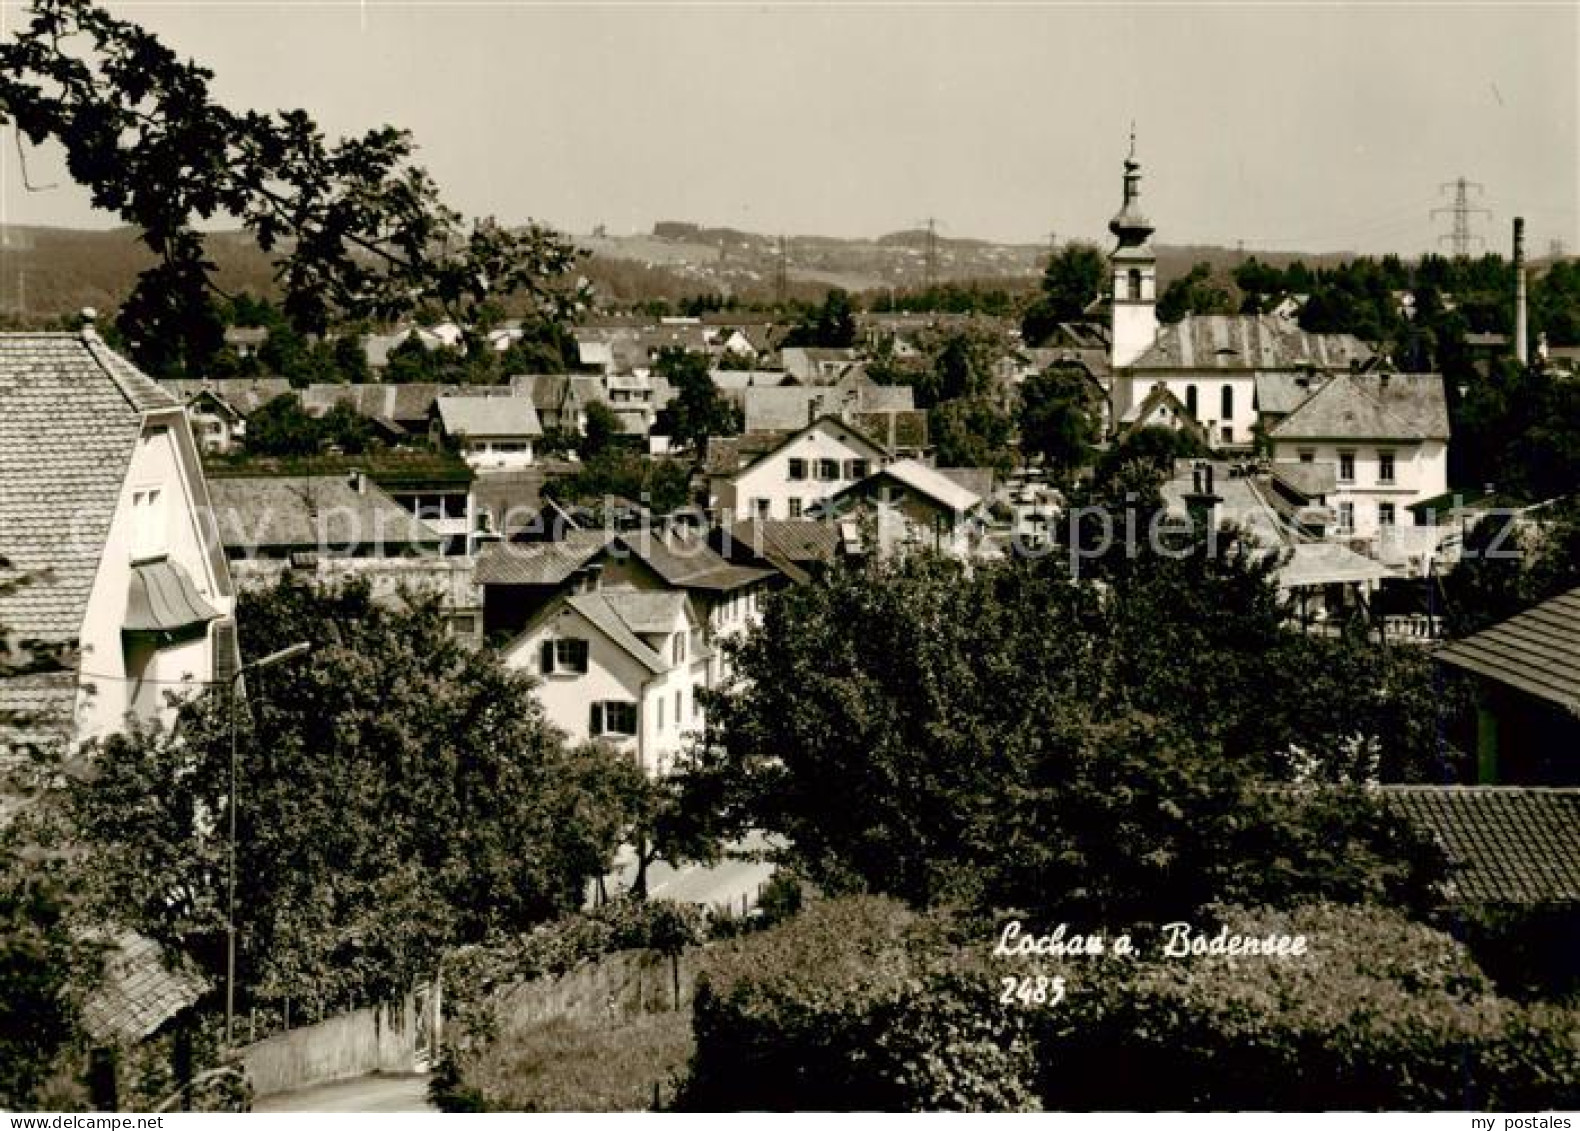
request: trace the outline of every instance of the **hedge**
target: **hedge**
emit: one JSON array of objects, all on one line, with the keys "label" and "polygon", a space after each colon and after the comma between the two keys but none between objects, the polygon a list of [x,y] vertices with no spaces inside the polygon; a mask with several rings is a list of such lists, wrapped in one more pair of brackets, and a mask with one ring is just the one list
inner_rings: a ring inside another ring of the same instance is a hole
[{"label": "hedge", "polygon": [[[678,1105],[701,1110],[1024,1110],[1042,1107],[1085,1110],[1534,1109],[1580,1107],[1580,1013],[1555,1006],[1526,1006],[1498,995],[1461,943],[1388,909],[1318,905],[1284,913],[1224,910],[1219,918],[1237,933],[1306,935],[1310,953],[1300,957],[1159,957],[1157,946],[1140,945],[1135,959],[994,960],[994,927],[914,914],[887,900],[859,899],[816,905],[795,921],[710,954],[693,1004],[696,1053]],[[1066,1000],[1043,1008],[1001,1004],[999,978],[1012,962],[1025,972],[1067,976]]]}]

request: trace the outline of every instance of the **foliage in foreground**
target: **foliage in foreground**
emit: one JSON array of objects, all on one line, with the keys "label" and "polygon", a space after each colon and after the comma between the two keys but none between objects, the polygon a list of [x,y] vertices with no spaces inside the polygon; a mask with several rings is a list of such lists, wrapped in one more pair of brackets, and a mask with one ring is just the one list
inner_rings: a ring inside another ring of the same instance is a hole
[{"label": "foliage in foreground", "polygon": [[1378,744],[1385,775],[1409,778],[1433,747],[1430,667],[1356,642],[1314,640],[1285,629],[1266,563],[1226,536],[1216,557],[1105,564],[1102,580],[1071,581],[1050,561],[973,567],[923,555],[862,569],[844,569],[776,596],[766,606],[763,625],[735,649],[733,683],[710,701],[708,743],[695,751],[681,778],[693,812],[716,813],[723,829],[757,828],[783,837],[795,866],[825,891],[887,893],[921,906],[957,900],[1079,909],[1114,921],[1177,917],[1213,901],[1290,904],[1316,898],[1426,905],[1437,873],[1434,854],[1385,821],[1358,789],[1306,797],[1267,788],[1289,774],[1285,753],[1295,746],[1317,753],[1316,775],[1329,782],[1356,781],[1363,769],[1346,739]]},{"label": "foliage in foreground", "polygon": [[[243,596],[238,613],[245,654],[255,657],[304,639],[315,645],[307,657],[251,675],[248,699],[237,712],[239,973],[243,1008],[291,1000],[309,1014],[405,992],[416,978],[432,975],[442,949],[504,931],[519,931],[579,906],[585,882],[605,870],[617,843],[608,824],[589,818],[588,796],[601,796],[601,767],[583,750],[567,750],[544,722],[527,679],[504,668],[494,652],[468,649],[449,634],[436,600],[415,598],[403,608],[374,603],[365,585],[327,591],[287,580],[268,592]],[[65,834],[95,861],[89,890],[102,914],[192,956],[215,982],[223,979],[227,842],[221,832],[228,803],[231,714],[223,694],[192,701],[182,712],[179,735],[139,732],[110,740],[97,756],[93,778],[68,787]]]},{"label": "foliage in foreground", "polygon": [[[1571,1108],[1580,1100],[1580,1019],[1571,1008],[1521,1006],[1495,994],[1463,946],[1390,910],[1314,905],[1279,913],[1227,909],[1214,919],[1237,933],[1305,935],[1308,956],[1163,958],[1158,941],[1138,936],[1135,958],[992,959],[997,932],[879,900],[858,898],[817,905],[796,921],[712,953],[694,1002],[696,1056],[678,1104],[692,1110],[1020,1110],[1039,1107],[1080,1110],[1534,1109]],[[1055,1005],[1004,1003],[999,978],[1015,972],[1066,977],[1067,996]]]},{"label": "foliage in foreground", "polygon": [[514,1030],[489,1043],[479,1055],[467,1057],[463,1072],[454,1054],[446,1057],[429,1088],[432,1101],[444,1111],[552,1112],[559,1111],[641,1111],[653,1108],[656,1084],[660,1106],[674,1094],[674,1078],[683,1074],[692,1053],[691,1018],[684,1010],[637,1015],[610,1022],[582,1022],[561,1018]]}]

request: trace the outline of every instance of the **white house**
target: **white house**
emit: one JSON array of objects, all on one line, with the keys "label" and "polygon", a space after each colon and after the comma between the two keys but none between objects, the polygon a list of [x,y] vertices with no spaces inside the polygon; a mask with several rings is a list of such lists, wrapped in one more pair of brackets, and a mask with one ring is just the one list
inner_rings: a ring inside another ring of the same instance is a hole
[{"label": "white house", "polygon": [[711,507],[736,518],[798,519],[815,504],[864,479],[889,459],[889,451],[838,417],[822,416],[787,436],[776,433],[709,439],[708,468]]},{"label": "white house", "polygon": [[1336,534],[1354,539],[1377,540],[1381,531],[1409,521],[1407,507],[1446,492],[1449,425],[1443,381],[1440,375],[1379,372],[1343,374],[1320,383],[1308,398],[1269,430],[1275,460],[1330,465],[1337,485],[1327,501],[1337,510]]},{"label": "white house", "polygon": [[[217,538],[201,461],[186,413],[176,399],[107,347],[89,327],[80,333],[0,333],[0,565],[0,579],[22,583],[0,595],[0,619],[13,654],[55,658],[46,671],[0,682],[0,713],[18,710],[55,721],[46,732],[85,741],[120,731],[129,718],[170,723],[175,713],[167,698],[194,693],[234,672],[238,660],[231,579]],[[23,729],[0,737],[0,745],[24,745],[44,734]]]},{"label": "white house", "polygon": [[527,396],[440,396],[434,404],[444,432],[456,440],[467,463],[478,471],[515,470],[532,465],[534,457],[534,442],[543,435],[543,430],[531,398]]},{"label": "white house", "polygon": [[503,651],[507,666],[534,674],[539,681],[536,691],[548,721],[574,742],[606,741],[631,754],[642,768],[652,775],[667,772],[688,734],[701,730],[704,718],[697,692],[708,685],[709,657],[699,619],[685,593],[606,587],[560,596],[543,609]]}]

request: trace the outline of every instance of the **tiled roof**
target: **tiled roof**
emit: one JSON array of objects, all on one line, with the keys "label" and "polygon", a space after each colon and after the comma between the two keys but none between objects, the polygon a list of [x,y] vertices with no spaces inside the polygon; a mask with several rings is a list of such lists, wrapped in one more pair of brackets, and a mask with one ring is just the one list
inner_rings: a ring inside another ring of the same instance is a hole
[{"label": "tiled roof", "polygon": [[[182,403],[188,403],[199,394],[205,392],[211,393],[245,418],[258,408],[280,396],[297,391],[284,378],[231,378],[216,380],[188,379],[168,379],[158,382],[164,389]],[[349,390],[359,386],[344,386]]]},{"label": "tiled roof", "polygon": [[0,678],[0,752],[6,748],[47,742],[52,739],[65,739],[71,732],[78,677],[75,671],[53,671]]},{"label": "tiled roof", "polygon": [[501,437],[540,436],[543,430],[531,398],[527,396],[442,396],[435,402],[444,427],[449,434],[473,437]]},{"label": "tiled roof", "polygon": [[645,538],[622,535],[621,541],[657,573],[668,584],[684,589],[704,589],[712,591],[727,591],[754,583],[772,575],[767,571],[731,564],[716,552],[703,537],[670,532],[662,535],[651,535]]},{"label": "tiled roof", "polygon": [[436,532],[413,516],[366,478],[360,492],[341,476],[219,477],[209,481],[212,508],[222,542],[227,549],[251,551],[261,547],[316,547],[328,552],[349,552],[351,546],[384,547],[387,552],[397,552],[404,547],[436,544],[442,540]]},{"label": "tiled roof", "polygon": [[1530,906],[1580,903],[1580,790],[1494,786],[1384,786],[1381,791],[1385,804],[1440,844],[1453,864],[1449,894],[1456,903]]},{"label": "tiled roof", "polygon": [[737,522],[730,529],[730,537],[735,543],[748,547],[759,557],[779,556],[797,563],[826,563],[835,560],[839,544],[838,531],[830,524],[809,519],[767,520],[752,518]]},{"label": "tiled roof", "polygon": [[1272,477],[1286,485],[1295,492],[1307,498],[1326,496],[1336,489],[1336,468],[1330,463],[1294,461],[1273,461],[1270,468]]},{"label": "tiled roof", "polygon": [[520,374],[511,378],[511,388],[516,395],[527,397],[539,413],[560,411],[569,398],[571,390],[570,377],[560,374]]},{"label": "tiled roof", "polygon": [[485,545],[479,553],[475,573],[475,581],[481,585],[558,585],[603,550],[612,538],[606,530],[573,530],[560,541],[535,543],[516,543],[502,542]]},{"label": "tiled roof", "polygon": [[656,675],[668,670],[668,666],[662,657],[642,641],[611,605],[602,592],[592,592],[567,596],[564,600],[566,605],[579,613],[617,645]]},{"label": "tiled roof", "polygon": [[1372,350],[1352,334],[1310,334],[1283,320],[1267,315],[1190,315],[1178,323],[1161,327],[1153,344],[1131,363],[1132,369],[1293,369],[1309,363],[1332,370],[1347,369],[1353,360],[1363,362],[1373,357]]},{"label": "tiled roof", "polygon": [[0,578],[30,573],[36,580],[0,598],[0,624],[18,639],[68,643],[76,639],[145,411],[177,407],[176,402],[132,366],[114,356],[92,333],[0,334],[0,558],[10,561]]},{"label": "tiled roof", "polygon": [[131,931],[121,931],[103,940],[108,946],[101,983],[84,1002],[81,1021],[88,1034],[99,1041],[129,1044],[139,1042],[195,1002],[209,989],[206,980],[191,970],[167,963],[161,947],[155,941]]},{"label": "tiled roof", "polygon": [[1513,687],[1580,715],[1580,587],[1541,603],[1517,615],[1440,649],[1435,655],[1438,660]]},{"label": "tiled roof", "polygon": [[963,467],[933,468],[936,473],[981,498],[985,499],[992,495],[995,482],[995,474],[992,468]]},{"label": "tiled roof", "polygon": [[1388,440],[1449,439],[1449,425],[1443,381],[1439,374],[1370,373],[1362,374],[1341,374],[1331,379],[1269,431],[1276,440],[1321,439]]},{"label": "tiled roof", "polygon": [[914,392],[910,386],[888,386],[861,381],[842,389],[802,386],[753,386],[742,390],[746,431],[798,431],[816,417],[827,414],[910,411],[914,409]]},{"label": "tiled roof", "polygon": [[1259,413],[1283,416],[1291,412],[1313,394],[1313,376],[1308,372],[1290,371],[1257,372],[1254,379],[1254,393],[1256,406]]},{"label": "tiled roof", "polygon": [[775,450],[785,442],[785,434],[778,432],[757,432],[731,437],[710,437],[708,441],[705,473],[709,475],[732,475],[753,463],[759,457]]},{"label": "tiled roof", "polygon": [[887,465],[876,472],[874,477],[888,476],[909,488],[927,496],[956,512],[966,512],[983,502],[983,496],[914,459],[903,459]]},{"label": "tiled roof", "polygon": [[608,605],[632,632],[640,635],[669,633],[683,613],[686,603],[686,596],[680,592],[608,588],[597,591]]}]

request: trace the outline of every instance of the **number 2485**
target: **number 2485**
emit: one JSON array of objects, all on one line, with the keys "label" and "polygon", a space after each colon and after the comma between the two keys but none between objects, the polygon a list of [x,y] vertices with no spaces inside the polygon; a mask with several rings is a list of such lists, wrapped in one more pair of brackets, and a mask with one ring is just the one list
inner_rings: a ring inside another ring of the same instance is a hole
[{"label": "number 2485", "polygon": [[1024,1007],[1039,1006],[1056,1006],[1065,998],[1066,982],[1063,976],[1051,977],[1044,975],[1010,977],[1000,978],[1001,990],[1000,1003],[1005,1004],[1018,1004]]}]

